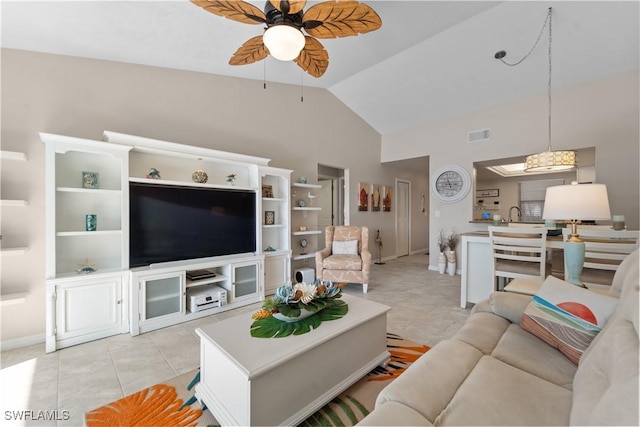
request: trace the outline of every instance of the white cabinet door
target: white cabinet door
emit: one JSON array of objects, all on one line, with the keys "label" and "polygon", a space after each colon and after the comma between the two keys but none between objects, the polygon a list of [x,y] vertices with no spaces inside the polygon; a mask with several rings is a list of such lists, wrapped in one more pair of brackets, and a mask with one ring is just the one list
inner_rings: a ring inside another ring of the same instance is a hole
[{"label": "white cabinet door", "polygon": [[265,295],[269,295],[274,294],[276,289],[281,286],[290,282],[289,272],[290,270],[290,259],[288,255],[279,255],[277,256],[266,256],[264,261],[265,269],[264,281]]},{"label": "white cabinet door", "polygon": [[185,304],[185,271],[156,275],[140,278],[141,291],[140,306],[141,320],[149,320],[167,316],[184,314]]},{"label": "white cabinet door", "polygon": [[[123,326],[123,305],[122,294],[123,280],[122,276],[111,276],[113,277],[89,278],[80,282],[76,280],[67,282],[59,281],[55,284],[55,326],[53,330],[55,337],[55,347],[60,348],[121,333]],[[47,351],[52,351],[48,342]]]},{"label": "white cabinet door", "polygon": [[263,285],[262,266],[262,262],[246,262],[246,263],[231,264],[231,279],[232,277],[230,303],[246,300],[250,300],[262,295]]}]

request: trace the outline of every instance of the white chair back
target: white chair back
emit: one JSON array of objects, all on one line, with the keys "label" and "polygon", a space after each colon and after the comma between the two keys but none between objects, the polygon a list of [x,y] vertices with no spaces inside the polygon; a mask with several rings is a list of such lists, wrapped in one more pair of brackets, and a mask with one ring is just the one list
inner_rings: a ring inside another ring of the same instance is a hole
[{"label": "white chair back", "polygon": [[[611,285],[614,274],[622,260],[639,247],[639,241],[640,231],[622,230],[618,231],[611,229],[579,227],[578,232],[580,239],[585,242],[585,260],[581,277],[581,281],[588,287],[607,287]],[[563,241],[567,241],[570,235],[570,229],[566,228],[563,231]]]},{"label": "white chair back", "polygon": [[[544,280],[547,274],[547,262],[546,249],[547,229],[542,227],[510,227],[490,226],[488,228],[492,245],[494,263],[493,267],[494,279],[502,278],[511,279],[518,278]],[[501,287],[494,285],[496,290]]]}]

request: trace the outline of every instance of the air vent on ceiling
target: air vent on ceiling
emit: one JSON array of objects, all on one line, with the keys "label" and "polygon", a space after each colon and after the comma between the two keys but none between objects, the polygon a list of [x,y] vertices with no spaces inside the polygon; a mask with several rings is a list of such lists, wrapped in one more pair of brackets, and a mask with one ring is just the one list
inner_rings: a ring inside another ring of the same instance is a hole
[{"label": "air vent on ceiling", "polygon": [[468,143],[472,143],[486,141],[490,139],[490,129],[482,129],[484,130],[480,130],[469,132],[468,135]]}]

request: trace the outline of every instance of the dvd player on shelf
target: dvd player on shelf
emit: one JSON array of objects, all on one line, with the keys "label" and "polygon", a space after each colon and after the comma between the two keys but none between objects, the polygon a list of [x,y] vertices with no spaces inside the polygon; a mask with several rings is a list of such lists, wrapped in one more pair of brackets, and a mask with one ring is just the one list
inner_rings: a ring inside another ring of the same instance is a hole
[{"label": "dvd player on shelf", "polygon": [[186,277],[190,280],[200,280],[215,277],[217,272],[213,269],[200,269],[196,270],[186,271]]}]

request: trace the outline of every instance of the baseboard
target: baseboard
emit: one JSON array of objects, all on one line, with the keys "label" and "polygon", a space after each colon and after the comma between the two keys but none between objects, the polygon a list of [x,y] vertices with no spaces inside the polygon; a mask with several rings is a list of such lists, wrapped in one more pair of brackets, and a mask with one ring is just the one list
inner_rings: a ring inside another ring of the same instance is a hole
[{"label": "baseboard", "polygon": [[[429,265],[428,270],[430,271],[434,271],[438,272],[439,270],[438,266],[435,266]],[[462,274],[462,270],[458,269],[457,268],[455,276],[456,275],[460,275]],[[448,274],[446,272],[442,274]]]},{"label": "baseboard", "polygon": [[0,341],[0,350],[4,351],[16,349],[38,344],[45,343],[45,334],[44,333],[22,337]]},{"label": "baseboard", "polygon": [[410,252],[410,255],[423,254],[429,255],[429,249],[427,248],[424,248],[420,249],[414,250]]}]

